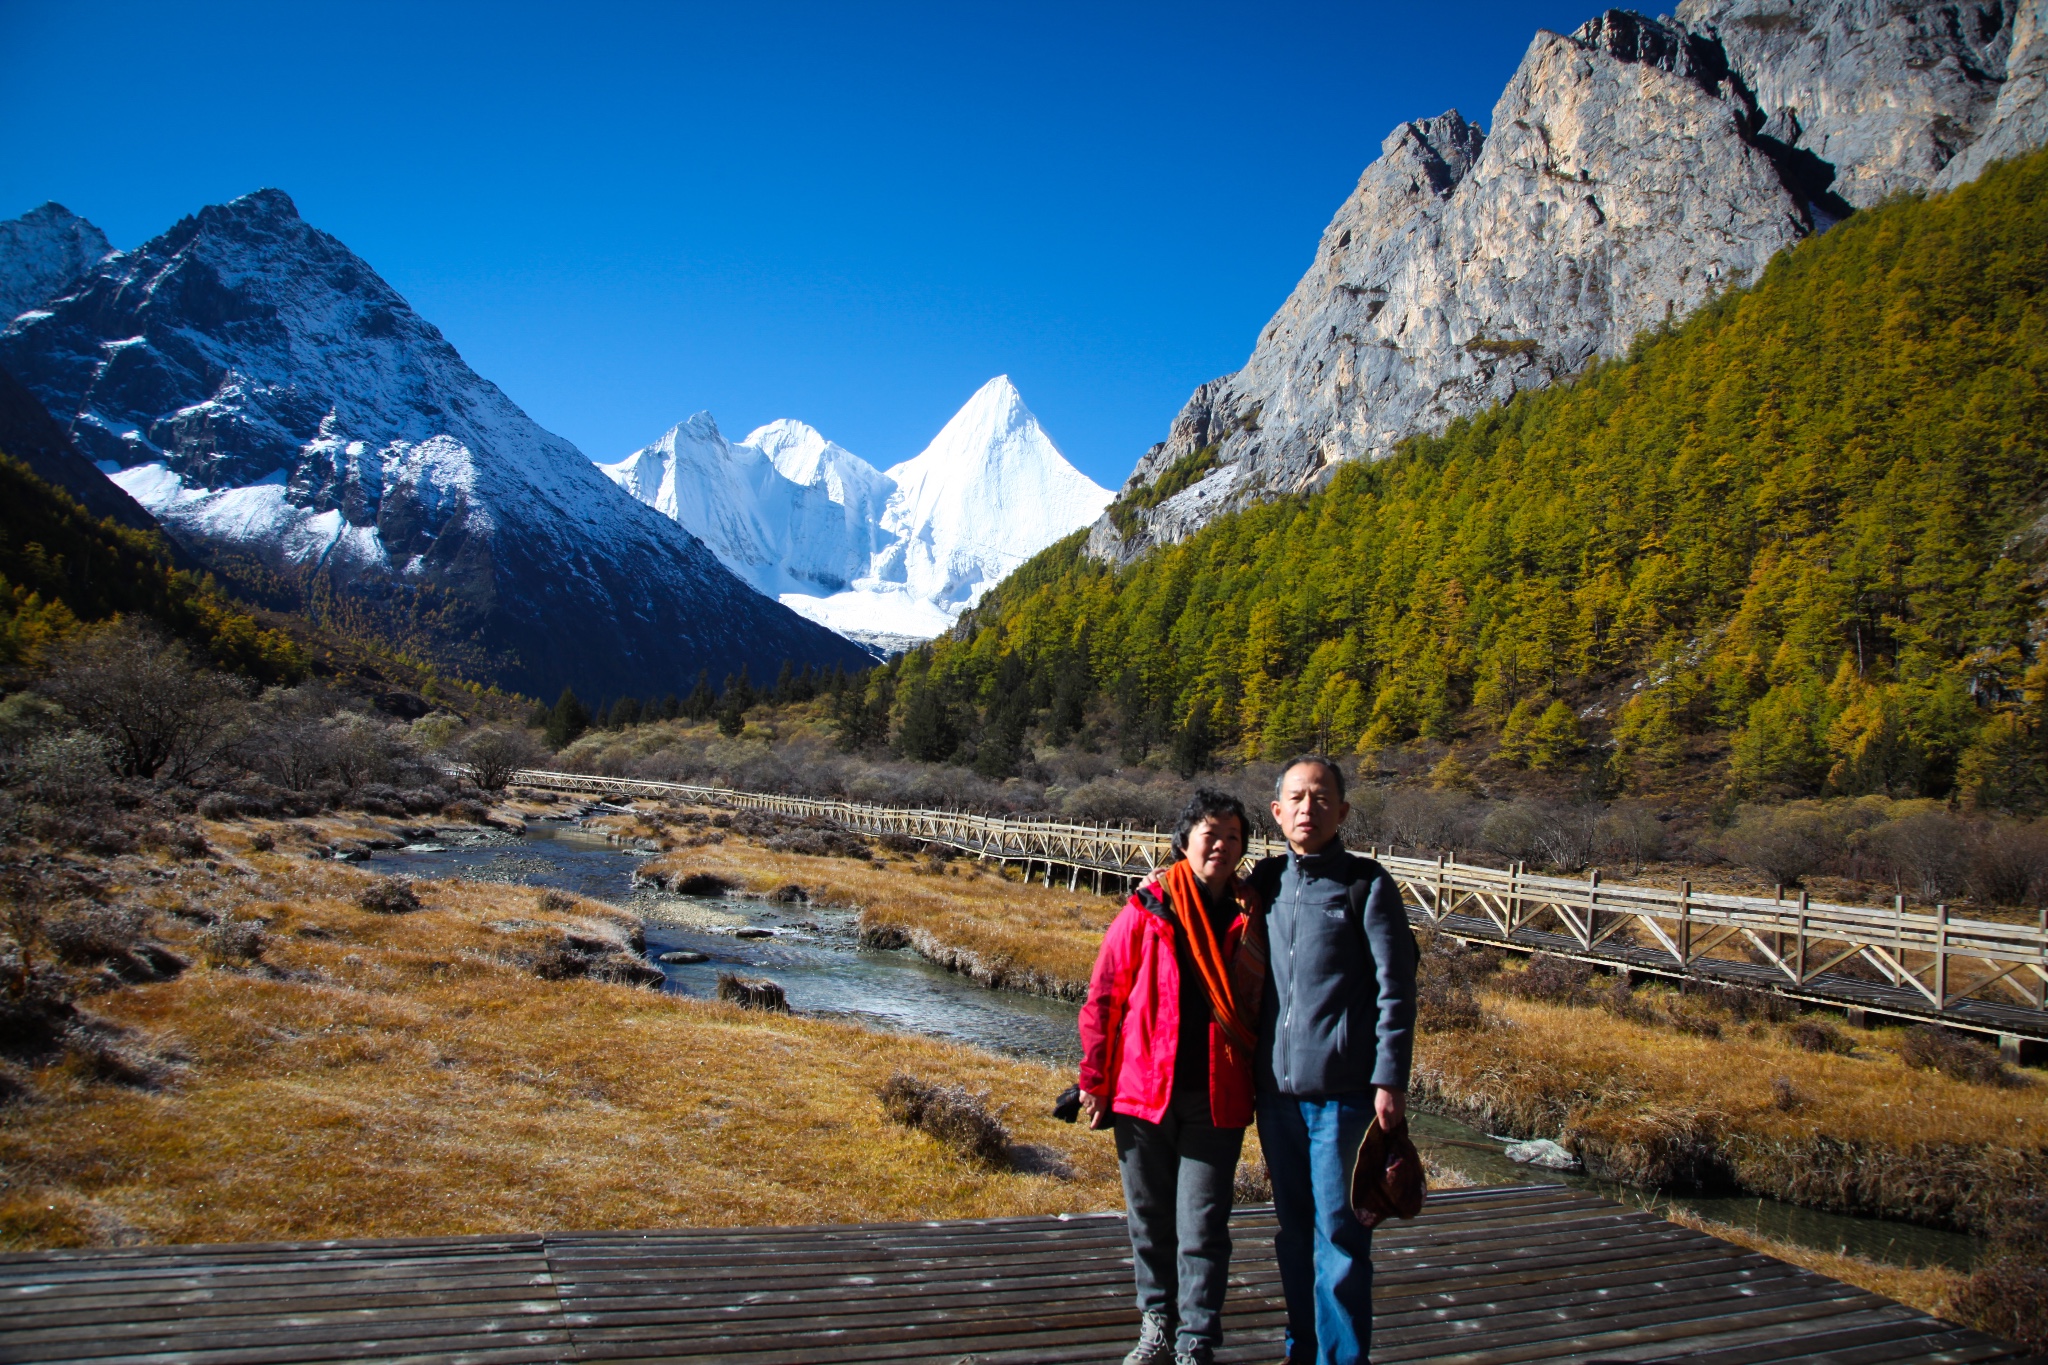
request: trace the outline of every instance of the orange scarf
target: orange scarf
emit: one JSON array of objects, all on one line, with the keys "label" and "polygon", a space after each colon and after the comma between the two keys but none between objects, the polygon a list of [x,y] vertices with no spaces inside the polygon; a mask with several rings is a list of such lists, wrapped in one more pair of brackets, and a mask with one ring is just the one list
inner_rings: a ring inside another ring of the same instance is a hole
[{"label": "orange scarf", "polygon": [[1201,901],[1200,884],[1186,858],[1176,861],[1165,874],[1164,885],[1200,977],[1213,1014],[1227,1044],[1248,1056],[1254,1048],[1267,959],[1263,909],[1252,892],[1234,877],[1231,891],[1249,920],[1236,952],[1227,959],[1210,918]]}]

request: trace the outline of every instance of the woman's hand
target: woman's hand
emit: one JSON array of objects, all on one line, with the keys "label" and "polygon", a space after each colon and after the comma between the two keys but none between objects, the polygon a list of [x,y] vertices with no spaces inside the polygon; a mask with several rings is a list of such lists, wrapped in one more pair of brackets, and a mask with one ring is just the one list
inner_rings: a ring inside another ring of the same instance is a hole
[{"label": "woman's hand", "polygon": [[1108,1109],[1108,1095],[1081,1091],[1080,1102],[1083,1114],[1091,1128],[1097,1126],[1101,1121],[1102,1116]]}]

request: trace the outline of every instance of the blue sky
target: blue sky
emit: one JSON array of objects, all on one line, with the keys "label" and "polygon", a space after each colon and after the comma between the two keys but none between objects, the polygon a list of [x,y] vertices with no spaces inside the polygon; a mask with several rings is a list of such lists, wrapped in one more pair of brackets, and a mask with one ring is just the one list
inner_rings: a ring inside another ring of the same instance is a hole
[{"label": "blue sky", "polygon": [[735,437],[774,417],[799,417],[882,467],[915,454],[982,381],[1009,372],[1055,441],[1092,478],[1115,487],[1199,382],[1237,368],[1310,259],[1320,230],[1395,124],[1455,107],[1482,123],[1537,27],[1571,29],[1595,4],[988,6],[262,3],[96,4],[83,0],[0,0],[0,218],[55,198],[131,247],[202,205],[274,185],[366,259],[534,417],[596,458],[615,459],[704,407]]}]

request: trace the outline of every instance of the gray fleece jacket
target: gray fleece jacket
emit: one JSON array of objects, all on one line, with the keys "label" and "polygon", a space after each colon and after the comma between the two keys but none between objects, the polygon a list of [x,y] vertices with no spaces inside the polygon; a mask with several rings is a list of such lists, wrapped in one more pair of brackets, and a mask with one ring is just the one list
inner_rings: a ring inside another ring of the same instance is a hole
[{"label": "gray fleece jacket", "polygon": [[1268,905],[1269,971],[1261,1012],[1254,1076],[1260,1092],[1307,1097],[1360,1093],[1375,1085],[1406,1090],[1410,1074],[1416,1005],[1417,946],[1393,878],[1375,861],[1349,852],[1335,839],[1319,853],[1263,858],[1249,878]]}]

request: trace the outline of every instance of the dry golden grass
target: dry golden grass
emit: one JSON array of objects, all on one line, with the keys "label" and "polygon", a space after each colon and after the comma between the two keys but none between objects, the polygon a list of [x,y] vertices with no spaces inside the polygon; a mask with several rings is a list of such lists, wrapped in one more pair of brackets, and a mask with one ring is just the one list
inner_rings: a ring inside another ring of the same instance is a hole
[{"label": "dry golden grass", "polygon": [[1975,1084],[1905,1065],[1899,1054],[1900,1031],[1841,1029],[1853,1053],[1807,1052],[1792,1044],[1789,1025],[1725,1020],[1719,1038],[1697,1036],[1660,1023],[1619,1018],[1601,1009],[1520,999],[1495,991],[1482,996],[1494,1027],[1420,1034],[1413,1090],[1420,1103],[1492,1131],[1559,1138],[1597,1175],[1649,1188],[1731,1187],[1822,1209],[1982,1232],[2007,1200],[2037,1190],[2048,1177],[2048,1090],[2036,1072],[2009,1087]]},{"label": "dry golden grass", "polygon": [[[1841,1028],[1856,1050],[1850,1055],[1805,1052],[1787,1040],[1783,1025],[1730,1025],[1718,1039],[1688,1035],[1664,1026],[1633,1023],[1596,1009],[1528,1001],[1483,992],[1486,1008],[1507,1020],[1506,1028],[1460,1033],[1424,1033],[1418,1042],[1419,1064],[1440,1084],[1476,1101],[1497,1095],[1506,1107],[1525,1107],[1559,1122],[1583,1111],[1655,1106],[1721,1115],[1761,1138],[1795,1140],[1821,1134],[1903,1147],[1926,1142],[1980,1143],[2036,1147],[2048,1140],[2048,1087],[2037,1082],[2013,1088],[1967,1084],[1933,1071],[1909,1068],[1898,1058],[1895,1030]],[[1776,1080],[1787,1079],[1798,1102],[1790,1111],[1779,1107]]]},{"label": "dry golden grass", "polygon": [[[722,843],[665,853],[645,864],[645,874],[678,877],[700,872],[719,876],[747,891],[764,894],[792,882],[805,887],[814,901],[860,908],[864,927],[897,927],[926,955],[979,976],[992,975],[1005,983],[1077,996],[1084,988],[1106,927],[1121,905],[1121,899],[1021,882],[963,860],[947,863],[941,872],[919,856],[878,853],[875,862],[774,851],[734,833]],[[634,828],[622,820],[618,833]]]},{"label": "dry golden grass", "polygon": [[[424,912],[391,917],[358,910],[352,897],[374,878],[353,868],[256,853],[216,874],[188,865],[153,896],[167,906],[181,897],[269,921],[264,970],[195,967],[174,981],[113,991],[85,1003],[179,1063],[175,1080],[155,1093],[94,1080],[53,1064],[30,1075],[38,1097],[0,1111],[0,1246],[31,1247],[129,1241],[184,1242],[985,1216],[1118,1207],[1112,1144],[1048,1116],[1062,1073],[966,1048],[583,980],[540,981],[507,958],[571,927],[618,934],[623,915],[593,902],[550,913],[534,890],[459,882],[419,883]],[[989,1171],[884,1118],[875,1088],[896,1070],[992,1093],[1018,1141],[1052,1149],[1072,1167],[1073,1179]],[[197,960],[189,928],[167,919],[166,942]],[[207,831],[216,848],[239,842],[231,828]]]}]

